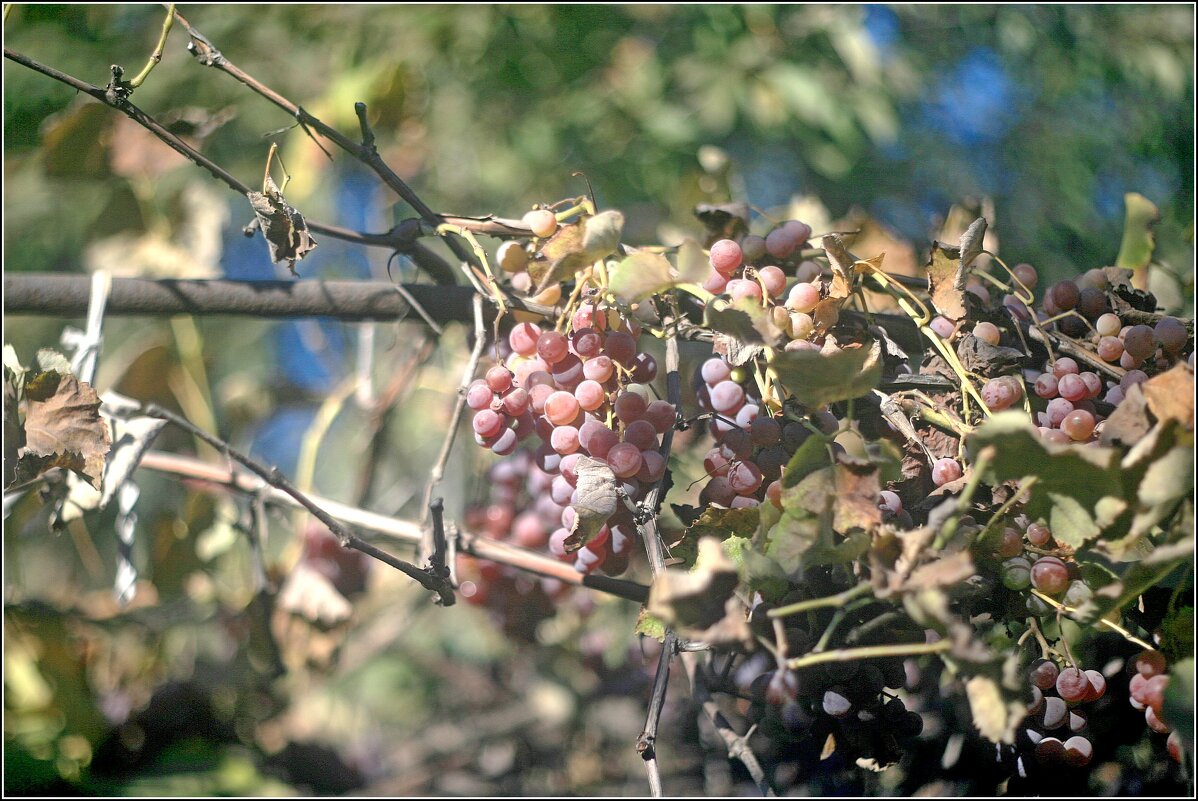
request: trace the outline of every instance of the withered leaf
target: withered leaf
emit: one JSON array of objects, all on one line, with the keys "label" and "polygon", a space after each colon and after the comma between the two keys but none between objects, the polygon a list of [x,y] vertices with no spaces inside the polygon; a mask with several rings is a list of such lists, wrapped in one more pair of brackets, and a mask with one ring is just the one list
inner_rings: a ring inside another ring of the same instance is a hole
[{"label": "withered leaf", "polygon": [[1022,352],[1013,348],[993,345],[969,333],[963,333],[958,336],[956,352],[966,370],[988,377],[995,377],[1012,372],[1012,368],[1019,364],[1024,357]]},{"label": "withered leaf", "polygon": [[278,596],[278,608],[324,627],[331,627],[347,621],[352,613],[352,604],[340,593],[329,579],[302,560],[289,574]]},{"label": "withered leaf", "polygon": [[983,250],[983,242],[987,228],[987,222],[985,218],[979,217],[970,225],[960,238],[960,257],[962,270],[967,270],[972,263]]},{"label": "withered leaf", "polygon": [[844,535],[855,529],[873,530],[882,523],[882,512],[878,505],[880,486],[877,465],[867,460],[856,458],[842,454],[838,457],[835,472],[836,502],[834,506],[833,529]]},{"label": "withered leaf", "polygon": [[953,321],[961,319],[966,315],[965,286],[964,272],[961,265],[960,249],[940,242],[934,242],[926,268],[929,285],[929,291],[933,305],[940,314]]},{"label": "withered leaf", "polygon": [[271,178],[267,176],[264,183],[265,193],[250,191],[247,195],[267,242],[272,262],[277,263],[285,262],[293,275],[297,275],[295,268],[296,261],[301,260],[318,245],[311,235],[303,215],[288,203]]},{"label": "withered leaf", "polygon": [[851,295],[852,287],[853,264],[859,260],[848,251],[839,235],[835,234],[828,234],[822,238],[822,245],[829,260],[833,277],[830,284],[828,297],[837,300],[843,300]]},{"label": "withered leaf", "polygon": [[1108,417],[1104,424],[1100,439],[1102,446],[1122,445],[1129,446],[1142,441],[1152,427],[1152,422],[1149,416],[1147,401],[1140,384],[1134,384],[1126,390],[1124,399]]},{"label": "withered leaf", "polygon": [[562,226],[541,248],[540,258],[529,264],[528,271],[536,286],[535,294],[541,292],[550,284],[568,280],[578,271],[611,254],[618,248],[625,218],[621,212],[611,210],[602,212],[579,222]]},{"label": "withered leaf", "polygon": [[1194,430],[1194,405],[1195,391],[1194,372],[1186,365],[1182,363],[1159,375],[1155,376],[1142,384],[1142,389],[1149,409],[1158,421],[1173,419],[1178,421],[1186,430]]},{"label": "withered leaf", "polygon": [[749,207],[747,203],[739,202],[718,205],[702,204],[696,206],[694,213],[706,228],[708,246],[719,239],[739,239],[748,232]]},{"label": "withered leaf", "polygon": [[726,555],[719,539],[704,536],[698,543],[698,555],[694,569],[689,571],[670,568],[658,574],[651,585],[647,607],[649,613],[658,617],[666,624],[679,629],[705,630],[719,623],[727,613],[726,602],[730,600],[739,581],[739,576],[736,566]]},{"label": "withered leaf", "polygon": [[714,538],[721,541],[734,536],[749,538],[753,536],[758,525],[760,514],[758,508],[747,508],[729,509],[708,505],[687,528],[682,539],[670,548],[671,556],[682,560],[682,564],[690,566],[695,564],[698,554],[697,543],[704,538]]},{"label": "withered leaf", "polygon": [[20,449],[15,481],[28,481],[55,467],[62,467],[77,473],[98,489],[110,443],[109,427],[99,414],[100,401],[93,388],[71,375],[50,371],[32,375],[26,383],[25,446]]},{"label": "withered leaf", "polygon": [[646,251],[642,251],[631,254],[609,269],[609,289],[621,300],[628,302],[638,301],[655,295],[673,286],[676,281],[676,272],[670,263],[663,255]]},{"label": "withered leaf", "polygon": [[611,469],[605,462],[584,456],[579,459],[576,466],[577,483],[576,481],[577,500],[573,505],[576,515],[570,535],[564,542],[565,551],[574,552],[590,541],[616,510],[619,502],[616,479]]},{"label": "withered leaf", "polygon": [[973,676],[966,684],[966,690],[969,701],[974,724],[982,735],[993,742],[1013,744],[1017,727],[1026,715],[1027,706],[1016,699],[1006,699],[1001,688],[995,680],[985,676]]},{"label": "withered leaf", "polygon": [[714,331],[728,335],[745,344],[761,344],[771,347],[781,346],[785,336],[779,327],[775,325],[768,311],[751,298],[742,298],[734,302],[726,304],[722,301],[708,304],[704,312],[704,323]]}]

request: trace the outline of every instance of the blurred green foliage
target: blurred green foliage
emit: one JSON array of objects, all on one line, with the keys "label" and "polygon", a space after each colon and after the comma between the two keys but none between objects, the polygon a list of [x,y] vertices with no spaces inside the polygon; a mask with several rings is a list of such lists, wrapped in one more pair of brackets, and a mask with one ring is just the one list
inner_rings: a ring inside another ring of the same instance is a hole
[{"label": "blurred green foliage", "polygon": [[[1193,213],[1193,14],[1183,6],[563,6],[455,6],[198,6],[187,9],[188,18],[237,64],[335,126],[354,131],[353,102],[366,101],[385,156],[436,210],[514,214],[536,199],[548,200],[584,190],[572,171],[586,171],[602,203],[625,209],[633,238],[653,239],[661,222],[688,226],[694,202],[724,199],[729,190],[764,208],[784,204],[793,192],[819,197],[837,218],[856,205],[922,246],[952,204],[991,198],[1005,253],[1058,276],[1112,261],[1120,237],[1123,193],[1138,190],[1163,209],[1162,259],[1188,265],[1189,244],[1183,241]],[[70,148],[70,169],[43,153],[47,121],[69,103],[71,90],[9,63],[5,71],[5,128],[9,223],[6,253],[22,269],[78,269],[77,251],[90,235],[150,222],[132,210],[125,181],[107,175],[91,127]],[[147,6],[20,6],[5,30],[9,46],[102,86],[110,63],[139,67],[156,37],[161,15]],[[176,28],[162,64],[134,100],[157,117],[177,115],[189,107],[236,110],[236,118],[212,135],[206,151],[250,184],[256,183],[266,150],[262,135],[290,124],[284,115],[228,78],[203,70],[183,53],[184,33]],[[326,180],[335,167],[296,129],[285,136],[296,197],[316,219],[336,216],[336,199]],[[731,159],[728,172],[715,160],[697,157],[703,146],[716,146]]]}]

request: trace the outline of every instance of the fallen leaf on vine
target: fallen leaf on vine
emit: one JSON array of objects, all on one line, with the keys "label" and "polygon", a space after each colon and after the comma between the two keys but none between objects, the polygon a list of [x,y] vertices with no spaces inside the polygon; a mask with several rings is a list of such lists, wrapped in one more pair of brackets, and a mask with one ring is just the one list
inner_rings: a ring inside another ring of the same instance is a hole
[{"label": "fallen leaf on vine", "polygon": [[983,243],[987,227],[987,222],[985,218],[979,217],[974,221],[960,237],[960,259],[963,270],[967,270],[972,263],[983,250]]},{"label": "fallen leaf on vine", "polygon": [[855,528],[873,532],[882,522],[882,511],[878,505],[880,489],[877,465],[867,460],[841,454],[835,467],[835,484],[837,500],[834,506],[833,529],[845,535]]},{"label": "fallen leaf on vine", "polygon": [[99,489],[106,455],[110,447],[110,437],[107,423],[99,415],[100,401],[92,387],[68,374],[50,371],[29,376],[25,386],[26,408],[24,426],[25,445],[20,450],[15,481],[28,481],[56,467],[68,468]]},{"label": "fallen leaf on vine", "polygon": [[576,272],[613,253],[619,245],[624,222],[623,213],[612,210],[599,213],[580,222],[564,225],[542,246],[539,259],[529,264],[528,271],[536,287],[535,294],[544,290],[548,285],[570,279]]},{"label": "fallen leaf on vine", "polygon": [[1194,430],[1194,405],[1195,391],[1194,372],[1186,364],[1178,364],[1169,370],[1146,381],[1141,385],[1149,409],[1158,421],[1177,420],[1186,430]]},{"label": "fallen leaf on vine", "polygon": [[247,195],[262,231],[267,241],[272,263],[286,263],[292,275],[298,275],[295,270],[296,261],[301,260],[316,247],[317,243],[309,231],[306,221],[301,213],[289,204],[271,178],[267,176],[264,183],[265,192],[249,191]]},{"label": "fallen leaf on vine", "polygon": [[578,460],[575,468],[577,477],[576,488],[577,501],[572,505],[576,513],[575,520],[569,536],[563,543],[567,553],[578,550],[593,538],[616,510],[619,502],[616,479],[611,469],[605,462],[584,456]]},{"label": "fallen leaf on vine", "polygon": [[726,614],[725,604],[732,596],[740,578],[735,565],[724,552],[720,540],[714,537],[703,537],[698,544],[698,555],[694,569],[689,571],[670,568],[658,574],[651,585],[647,607],[649,613],[659,618],[667,625],[680,629],[704,630],[717,624]]},{"label": "fallen leaf on vine", "polygon": [[926,268],[932,304],[940,314],[953,321],[959,320],[966,315],[964,271],[961,266],[960,249],[934,241]]},{"label": "fallen leaf on vine", "polygon": [[704,312],[704,324],[715,332],[726,334],[744,344],[760,344],[771,347],[778,347],[785,341],[783,331],[773,323],[771,314],[756,301],[751,298],[742,298],[726,305],[721,302],[707,305]]},{"label": "fallen leaf on vine", "polygon": [[822,238],[822,245],[828,258],[832,274],[832,279],[829,286],[828,297],[835,300],[843,300],[851,295],[852,287],[853,264],[859,260],[848,251],[839,235],[835,234],[828,234]]}]

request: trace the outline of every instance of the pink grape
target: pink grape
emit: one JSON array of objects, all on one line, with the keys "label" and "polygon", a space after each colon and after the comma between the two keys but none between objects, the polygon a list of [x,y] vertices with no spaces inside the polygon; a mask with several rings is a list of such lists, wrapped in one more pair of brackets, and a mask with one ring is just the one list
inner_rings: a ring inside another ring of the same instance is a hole
[{"label": "pink grape", "polygon": [[795,241],[792,230],[788,230],[785,226],[781,226],[771,231],[765,238],[767,252],[772,256],[779,259],[784,259],[792,254],[800,242]]},{"label": "pink grape", "polygon": [[505,417],[489,409],[482,409],[477,412],[473,418],[472,425],[474,432],[480,436],[486,438],[496,437],[500,433],[505,421]]},{"label": "pink grape", "polygon": [[756,492],[762,482],[762,474],[757,465],[747,461],[741,461],[734,464],[730,469],[727,477],[729,484],[735,492],[741,495],[749,495]]},{"label": "pink grape", "polygon": [[466,398],[467,405],[472,409],[477,411],[489,407],[492,401],[494,396],[492,391],[483,380],[476,380],[469,387],[467,391]]},{"label": "pink grape", "polygon": [[786,285],[786,274],[778,267],[772,265],[763,267],[758,270],[758,275],[766,291],[771,298],[779,297],[785,291]]},{"label": "pink grape", "polygon": [[1135,359],[1142,360],[1148,358],[1154,352],[1156,343],[1153,329],[1146,325],[1136,325],[1131,327],[1123,338],[1125,352]]},{"label": "pink grape", "polygon": [[[1067,667],[1060,672],[1056,682],[1056,688],[1059,696],[1068,703],[1075,703],[1080,702],[1089,694],[1091,687],[1089,680],[1084,671],[1074,667]],[[1055,594],[1041,588],[1036,587],[1047,594]],[[1033,566],[1033,577],[1035,574],[1035,566]],[[1037,563],[1046,561],[1042,559]]]},{"label": "pink grape", "polygon": [[549,395],[544,404],[544,413],[546,418],[555,425],[562,426],[567,425],[575,419],[581,410],[579,403],[572,393],[565,391],[556,391]]},{"label": "pink grape", "polygon": [[1060,429],[1073,440],[1079,442],[1088,440],[1093,432],[1096,422],[1093,414],[1086,410],[1078,409],[1067,414],[1060,424]]},{"label": "pink grape", "polygon": [[616,415],[622,422],[629,423],[638,420],[645,414],[648,405],[642,396],[634,392],[624,391],[617,396],[613,407]]},{"label": "pink grape", "polygon": [[1074,410],[1074,404],[1065,398],[1055,398],[1047,404],[1046,411],[1049,427],[1058,427],[1067,415]]},{"label": "pink grape", "polygon": [[618,478],[630,478],[635,476],[640,469],[643,462],[640,449],[628,442],[622,442],[612,447],[607,455],[607,461],[613,472]]},{"label": "pink grape", "polygon": [[1118,334],[1122,327],[1121,319],[1115,314],[1109,312],[1100,316],[1095,322],[1095,328],[1100,336],[1108,336],[1117,337]]},{"label": "pink grape", "polygon": [[589,358],[596,355],[601,351],[603,344],[603,336],[593,329],[588,328],[576,331],[571,335],[571,347],[574,353],[583,358]]},{"label": "pink grape", "polygon": [[1012,271],[1021,283],[1029,290],[1034,289],[1038,282],[1038,275],[1033,265],[1022,263],[1015,266]]},{"label": "pink grape", "polygon": [[1039,523],[1033,523],[1027,527],[1027,537],[1030,543],[1038,547],[1045,547],[1051,539],[1051,531],[1046,525]]},{"label": "pink grape", "polygon": [[624,432],[624,441],[635,445],[641,450],[649,450],[654,449],[658,446],[656,429],[647,420],[639,419],[627,425]]},{"label": "pink grape", "polygon": [[1124,390],[1119,386],[1113,386],[1106,394],[1103,399],[1103,401],[1113,406],[1117,406],[1123,402],[1125,398]]},{"label": "pink grape", "polygon": [[713,386],[721,382],[729,379],[731,375],[731,368],[723,359],[717,358],[712,358],[704,362],[701,368],[701,374],[703,379],[709,386]]},{"label": "pink grape", "polygon": [[809,283],[797,283],[790,291],[787,298],[786,307],[793,311],[807,313],[813,310],[820,300],[820,291],[818,287]]},{"label": "pink grape", "polygon": [[759,506],[760,502],[754,498],[742,495],[738,495],[731,500],[730,508],[736,509],[739,508],[753,508]]},{"label": "pink grape", "polygon": [[728,283],[729,279],[717,272],[712,271],[708,276],[701,287],[714,295],[724,294]]},{"label": "pink grape", "polygon": [[513,417],[518,417],[528,410],[531,400],[527,391],[522,388],[517,387],[509,391],[502,399],[502,403],[504,412]]},{"label": "pink grape", "polygon": [[551,435],[550,444],[557,453],[564,455],[573,454],[579,447],[578,429],[572,426],[567,425],[555,427]]},{"label": "pink grape", "polygon": [[509,344],[514,352],[524,356],[533,355],[537,349],[537,341],[542,331],[533,323],[523,322],[514,326],[509,334]]},{"label": "pink grape", "polygon": [[1154,337],[1164,350],[1171,355],[1178,355],[1184,347],[1189,338],[1185,325],[1175,318],[1168,317],[1159,321],[1154,328]]},{"label": "pink grape", "polygon": [[781,441],[781,427],[778,422],[769,417],[760,416],[753,420],[750,426],[750,437],[754,444],[761,446],[769,446]]},{"label": "pink grape", "polygon": [[583,380],[585,375],[582,361],[572,353],[568,353],[564,358],[552,366],[552,375],[556,386],[563,389],[572,390]]},{"label": "pink grape", "polygon": [[882,490],[879,494],[879,505],[896,515],[903,511],[903,505],[900,496],[895,492],[888,490]]},{"label": "pink grape", "polygon": [[593,380],[588,379],[581,382],[574,390],[574,394],[581,408],[586,411],[594,411],[603,405],[606,400],[606,392],[601,384]]},{"label": "pink grape", "polygon": [[933,481],[937,486],[941,486],[961,478],[962,474],[962,469],[960,464],[956,460],[949,458],[943,458],[936,461],[932,468],[932,477]]},{"label": "pink grape", "polygon": [[608,334],[605,344],[608,356],[614,361],[628,367],[636,356],[636,346],[634,338],[628,333],[621,331],[615,331]]},{"label": "pink grape", "polygon": [[1120,356],[1119,364],[1122,368],[1129,371],[1137,369],[1143,364],[1144,359],[1135,357],[1129,352],[1125,348],[1124,353]]},{"label": "pink grape", "polygon": [[515,451],[519,438],[516,431],[510,428],[503,428],[499,434],[491,445],[491,449],[496,455],[503,456],[509,455]]},{"label": "pink grape", "polygon": [[1059,379],[1063,378],[1066,375],[1079,373],[1079,367],[1076,361],[1069,357],[1061,357],[1051,364],[1052,373]]},{"label": "pink grape", "polygon": [[821,276],[822,270],[821,266],[816,262],[809,260],[805,260],[799,264],[796,270],[796,279],[801,283],[813,283]]},{"label": "pink grape", "polygon": [[564,544],[570,535],[570,531],[565,528],[558,528],[551,535],[548,542],[548,549],[551,554],[559,558],[567,557]]},{"label": "pink grape", "polygon": [[929,327],[940,337],[947,340],[951,337],[955,329],[954,323],[943,316],[938,315],[930,321]]},{"label": "pink grape", "polygon": [[1055,557],[1044,557],[1039,559],[1033,564],[1031,572],[1031,580],[1034,588],[1049,595],[1058,595],[1066,591],[1069,584],[1069,573],[1067,565],[1061,560]]},{"label": "pink grape", "polygon": [[552,365],[562,360],[568,355],[569,343],[564,335],[555,331],[545,331],[540,336],[537,343],[537,354],[547,363]]},{"label": "pink grape", "polygon": [[744,299],[749,299],[759,301],[763,299],[761,287],[756,281],[736,278],[729,281],[726,288],[727,293],[733,301]]},{"label": "pink grape", "polygon": [[571,486],[576,486],[577,478],[577,474],[576,470],[578,461],[581,457],[581,453],[577,451],[564,455],[559,465],[560,474],[564,477]]},{"label": "pink grape", "polygon": [[612,377],[614,370],[614,365],[611,359],[605,355],[600,355],[587,359],[583,364],[583,374],[585,379],[597,382],[602,384]]},{"label": "pink grape", "polygon": [[1050,372],[1048,373],[1043,373],[1035,380],[1034,389],[1038,397],[1046,399],[1054,398],[1058,396],[1059,379]]},{"label": "pink grape", "polygon": [[1058,391],[1062,397],[1071,402],[1076,403],[1085,399],[1088,395],[1088,388],[1085,382],[1079,375],[1073,374],[1068,374],[1060,378],[1058,385]]},{"label": "pink grape", "polygon": [[781,495],[782,491],[782,484],[781,480],[774,480],[767,486],[765,495],[767,500],[780,510],[782,507]]},{"label": "pink grape", "polygon": [[721,475],[711,479],[700,494],[700,504],[710,503],[725,507],[729,507],[738,494],[732,488],[727,479]]},{"label": "pink grape", "polygon": [[652,484],[661,479],[665,472],[666,465],[665,460],[657,450],[641,450],[642,465],[636,476],[638,480],[645,484]]},{"label": "pink grape", "polygon": [[605,459],[613,446],[618,443],[619,439],[617,434],[599,421],[587,421],[579,429],[580,446],[596,459]]},{"label": "pink grape", "polygon": [[728,456],[724,454],[721,448],[717,447],[709,450],[704,459],[704,468],[706,473],[710,476],[725,476],[730,468],[731,460]]},{"label": "pink grape", "polygon": [[1043,439],[1055,444],[1067,444],[1071,441],[1065,433],[1057,429],[1044,428],[1040,428],[1039,431]]},{"label": "pink grape", "polygon": [[1113,363],[1118,361],[1123,354],[1124,350],[1123,343],[1117,337],[1108,335],[1101,338],[1097,345],[1097,355],[1105,361]]},{"label": "pink grape", "polygon": [[743,428],[748,428],[752,423],[760,414],[760,407],[755,404],[746,402],[735,415],[735,421],[737,425]]},{"label": "pink grape", "polygon": [[731,414],[738,410],[744,401],[745,395],[743,388],[735,382],[729,380],[725,380],[711,388],[711,402],[714,410],[724,414]]},{"label": "pink grape", "polygon": [[523,221],[531,230],[534,235],[541,238],[549,237],[557,230],[557,221],[555,216],[552,211],[543,209],[527,212],[523,217]]},{"label": "pink grape", "polygon": [[1103,387],[1103,381],[1097,374],[1089,371],[1084,371],[1079,374],[1087,389],[1086,399],[1092,399],[1097,397],[1101,394]]},{"label": "pink grape", "polygon": [[530,407],[534,414],[543,414],[545,409],[545,405],[550,395],[557,391],[552,384],[538,384],[529,389],[530,403]]},{"label": "pink grape", "polygon": [[974,326],[973,333],[974,336],[992,345],[998,346],[1001,337],[999,329],[992,323],[983,321]]},{"label": "pink grape", "polygon": [[731,277],[741,265],[743,260],[743,254],[740,246],[737,242],[727,239],[722,239],[712,244],[710,252],[710,264],[715,271],[726,277]]},{"label": "pink grape", "polygon": [[503,393],[512,386],[512,374],[507,368],[500,365],[496,365],[489,368],[485,376],[485,380],[490,389],[497,393]]},{"label": "pink grape", "polygon": [[656,400],[649,404],[644,414],[644,419],[648,420],[654,427],[658,434],[662,434],[673,427],[677,416],[673,405],[663,400]]}]

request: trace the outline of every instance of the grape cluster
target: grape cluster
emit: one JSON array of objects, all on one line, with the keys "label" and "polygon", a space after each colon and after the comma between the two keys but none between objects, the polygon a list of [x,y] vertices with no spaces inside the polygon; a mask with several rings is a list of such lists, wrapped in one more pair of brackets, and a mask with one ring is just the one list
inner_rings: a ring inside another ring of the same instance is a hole
[{"label": "grape cluster", "polygon": [[815,430],[834,434],[839,424],[830,412],[817,413],[804,422],[781,415],[772,415],[754,391],[736,380],[743,371],[733,369],[723,358],[713,357],[702,363],[696,375],[696,394],[700,408],[713,416],[708,428],[716,444],[704,456],[704,469],[709,479],[700,496],[702,504],[714,504],[727,508],[755,507],[765,499],[781,508],[781,474],[791,457]]},{"label": "grape cluster", "polygon": [[1053,661],[1041,658],[1032,664],[1027,673],[1033,699],[1022,729],[1020,744],[1026,748],[1040,765],[1056,764],[1079,767],[1089,764],[1093,756],[1093,743],[1084,735],[1088,722],[1087,712],[1080,707],[1102,698],[1106,691],[1106,677],[1097,670],[1069,666],[1062,669]]},{"label": "grape cluster", "polygon": [[1168,664],[1166,658],[1161,652],[1154,650],[1145,650],[1136,656],[1129,665],[1134,672],[1131,677],[1129,702],[1134,709],[1143,710],[1147,726],[1154,732],[1169,735],[1166,742],[1167,751],[1172,758],[1181,764],[1183,756],[1182,742],[1179,734],[1166,722],[1161,717],[1165,691],[1171,679],[1166,672]]}]

